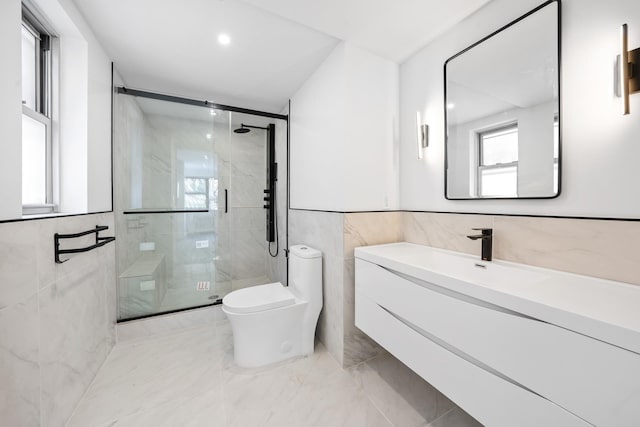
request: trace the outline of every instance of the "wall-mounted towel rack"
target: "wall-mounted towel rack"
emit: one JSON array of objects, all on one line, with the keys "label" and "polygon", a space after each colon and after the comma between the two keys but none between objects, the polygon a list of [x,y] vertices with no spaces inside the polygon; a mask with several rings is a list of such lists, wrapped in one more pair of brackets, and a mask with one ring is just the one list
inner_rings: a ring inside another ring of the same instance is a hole
[{"label": "wall-mounted towel rack", "polygon": [[[68,254],[86,252],[105,245],[110,242],[115,241],[115,237],[100,237],[98,232],[106,230],[110,227],[106,226],[100,226],[96,225],[95,229],[88,230],[83,232],[72,234],[64,234],[54,233],[55,262],[59,264],[68,261],[68,259],[62,260],[59,258],[61,254]],[[80,237],[94,233],[95,233],[96,243],[93,245],[85,247],[72,249],[60,249],[60,239],[71,239]]]}]

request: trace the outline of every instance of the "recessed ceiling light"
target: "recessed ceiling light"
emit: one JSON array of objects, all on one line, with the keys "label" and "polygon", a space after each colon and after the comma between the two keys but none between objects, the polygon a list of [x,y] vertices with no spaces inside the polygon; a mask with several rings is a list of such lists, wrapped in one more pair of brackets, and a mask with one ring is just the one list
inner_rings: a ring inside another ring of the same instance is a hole
[{"label": "recessed ceiling light", "polygon": [[212,134],[211,133],[207,133],[206,136],[207,139],[211,139],[212,138]]},{"label": "recessed ceiling light", "polygon": [[454,103],[450,103],[448,104],[447,105],[447,109],[453,109],[455,108],[455,104]]},{"label": "recessed ceiling light", "polygon": [[223,33],[218,35],[218,42],[222,45],[226,45],[230,44],[231,39],[229,35]]}]

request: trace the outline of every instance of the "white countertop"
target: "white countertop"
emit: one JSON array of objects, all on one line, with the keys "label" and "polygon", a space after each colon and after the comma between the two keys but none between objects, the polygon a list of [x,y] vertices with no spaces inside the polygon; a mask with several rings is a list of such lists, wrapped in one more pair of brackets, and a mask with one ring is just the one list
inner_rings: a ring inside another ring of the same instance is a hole
[{"label": "white countertop", "polygon": [[355,257],[448,289],[581,333],[640,354],[640,286],[498,260],[487,262],[476,256],[403,242],[397,243],[355,248]]}]

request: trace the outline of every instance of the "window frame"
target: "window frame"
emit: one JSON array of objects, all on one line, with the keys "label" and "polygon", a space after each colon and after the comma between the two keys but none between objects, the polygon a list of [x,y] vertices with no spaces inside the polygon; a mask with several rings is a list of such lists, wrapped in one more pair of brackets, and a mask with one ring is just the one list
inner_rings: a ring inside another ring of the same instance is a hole
[{"label": "window frame", "polygon": [[29,204],[22,203],[22,211],[23,215],[49,214],[58,211],[53,199],[53,146],[52,123],[53,91],[52,87],[53,79],[53,33],[46,28],[36,14],[23,3],[22,8],[22,15],[21,28],[24,28],[34,36],[36,45],[36,59],[35,63],[36,89],[35,109],[27,106],[25,100],[22,100],[22,114],[44,125],[45,130],[45,203]]},{"label": "window frame", "polygon": [[476,132],[477,150],[478,150],[476,170],[477,196],[479,198],[501,198],[514,197],[514,196],[499,196],[494,195],[484,196],[482,191],[483,171],[497,170],[511,168],[515,167],[516,173],[516,197],[517,199],[518,169],[518,160],[510,162],[493,164],[487,165],[483,163],[483,156],[484,152],[483,147],[483,141],[486,134],[493,134],[512,129],[519,133],[517,120],[511,122],[502,124],[488,128],[483,129]]}]

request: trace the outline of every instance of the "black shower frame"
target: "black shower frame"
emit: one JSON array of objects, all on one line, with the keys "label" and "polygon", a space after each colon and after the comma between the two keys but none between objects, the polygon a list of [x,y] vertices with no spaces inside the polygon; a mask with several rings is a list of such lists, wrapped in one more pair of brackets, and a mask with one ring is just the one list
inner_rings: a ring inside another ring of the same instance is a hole
[{"label": "black shower frame", "polygon": [[280,114],[250,109],[215,103],[205,100],[199,100],[174,96],[152,92],[128,88],[120,86],[116,88],[117,93],[146,98],[172,102],[203,107],[207,108],[248,114],[271,118],[285,120],[288,122],[289,116]]},{"label": "black shower frame", "polygon": [[[199,100],[134,89],[119,86],[114,88],[116,93],[121,94],[145,98],[172,102],[189,105],[253,115],[282,120],[286,121],[287,127],[287,160],[289,156],[289,115],[280,114],[215,103],[205,100]],[[222,304],[222,299],[220,298],[213,303],[183,308],[138,316],[125,319],[117,319],[116,323],[122,323],[174,313],[193,310]],[[127,211],[122,214],[133,214],[131,213],[144,214],[169,213],[169,211],[155,210],[154,211],[138,212]],[[113,187],[113,129],[112,132],[112,211],[109,212],[115,212],[114,208]],[[286,214],[285,248],[288,248],[288,208]],[[285,250],[285,257],[287,260],[286,276],[288,285],[289,268],[288,270],[288,254]],[[289,193],[289,169],[287,166],[287,198]],[[275,146],[274,151],[272,159],[275,159]],[[113,64],[112,66],[112,81],[113,79]],[[113,126],[113,111],[112,113],[112,128]],[[194,212],[194,210],[184,211],[185,212]],[[287,208],[290,202],[287,200]],[[178,211],[171,211],[174,213]]]}]

